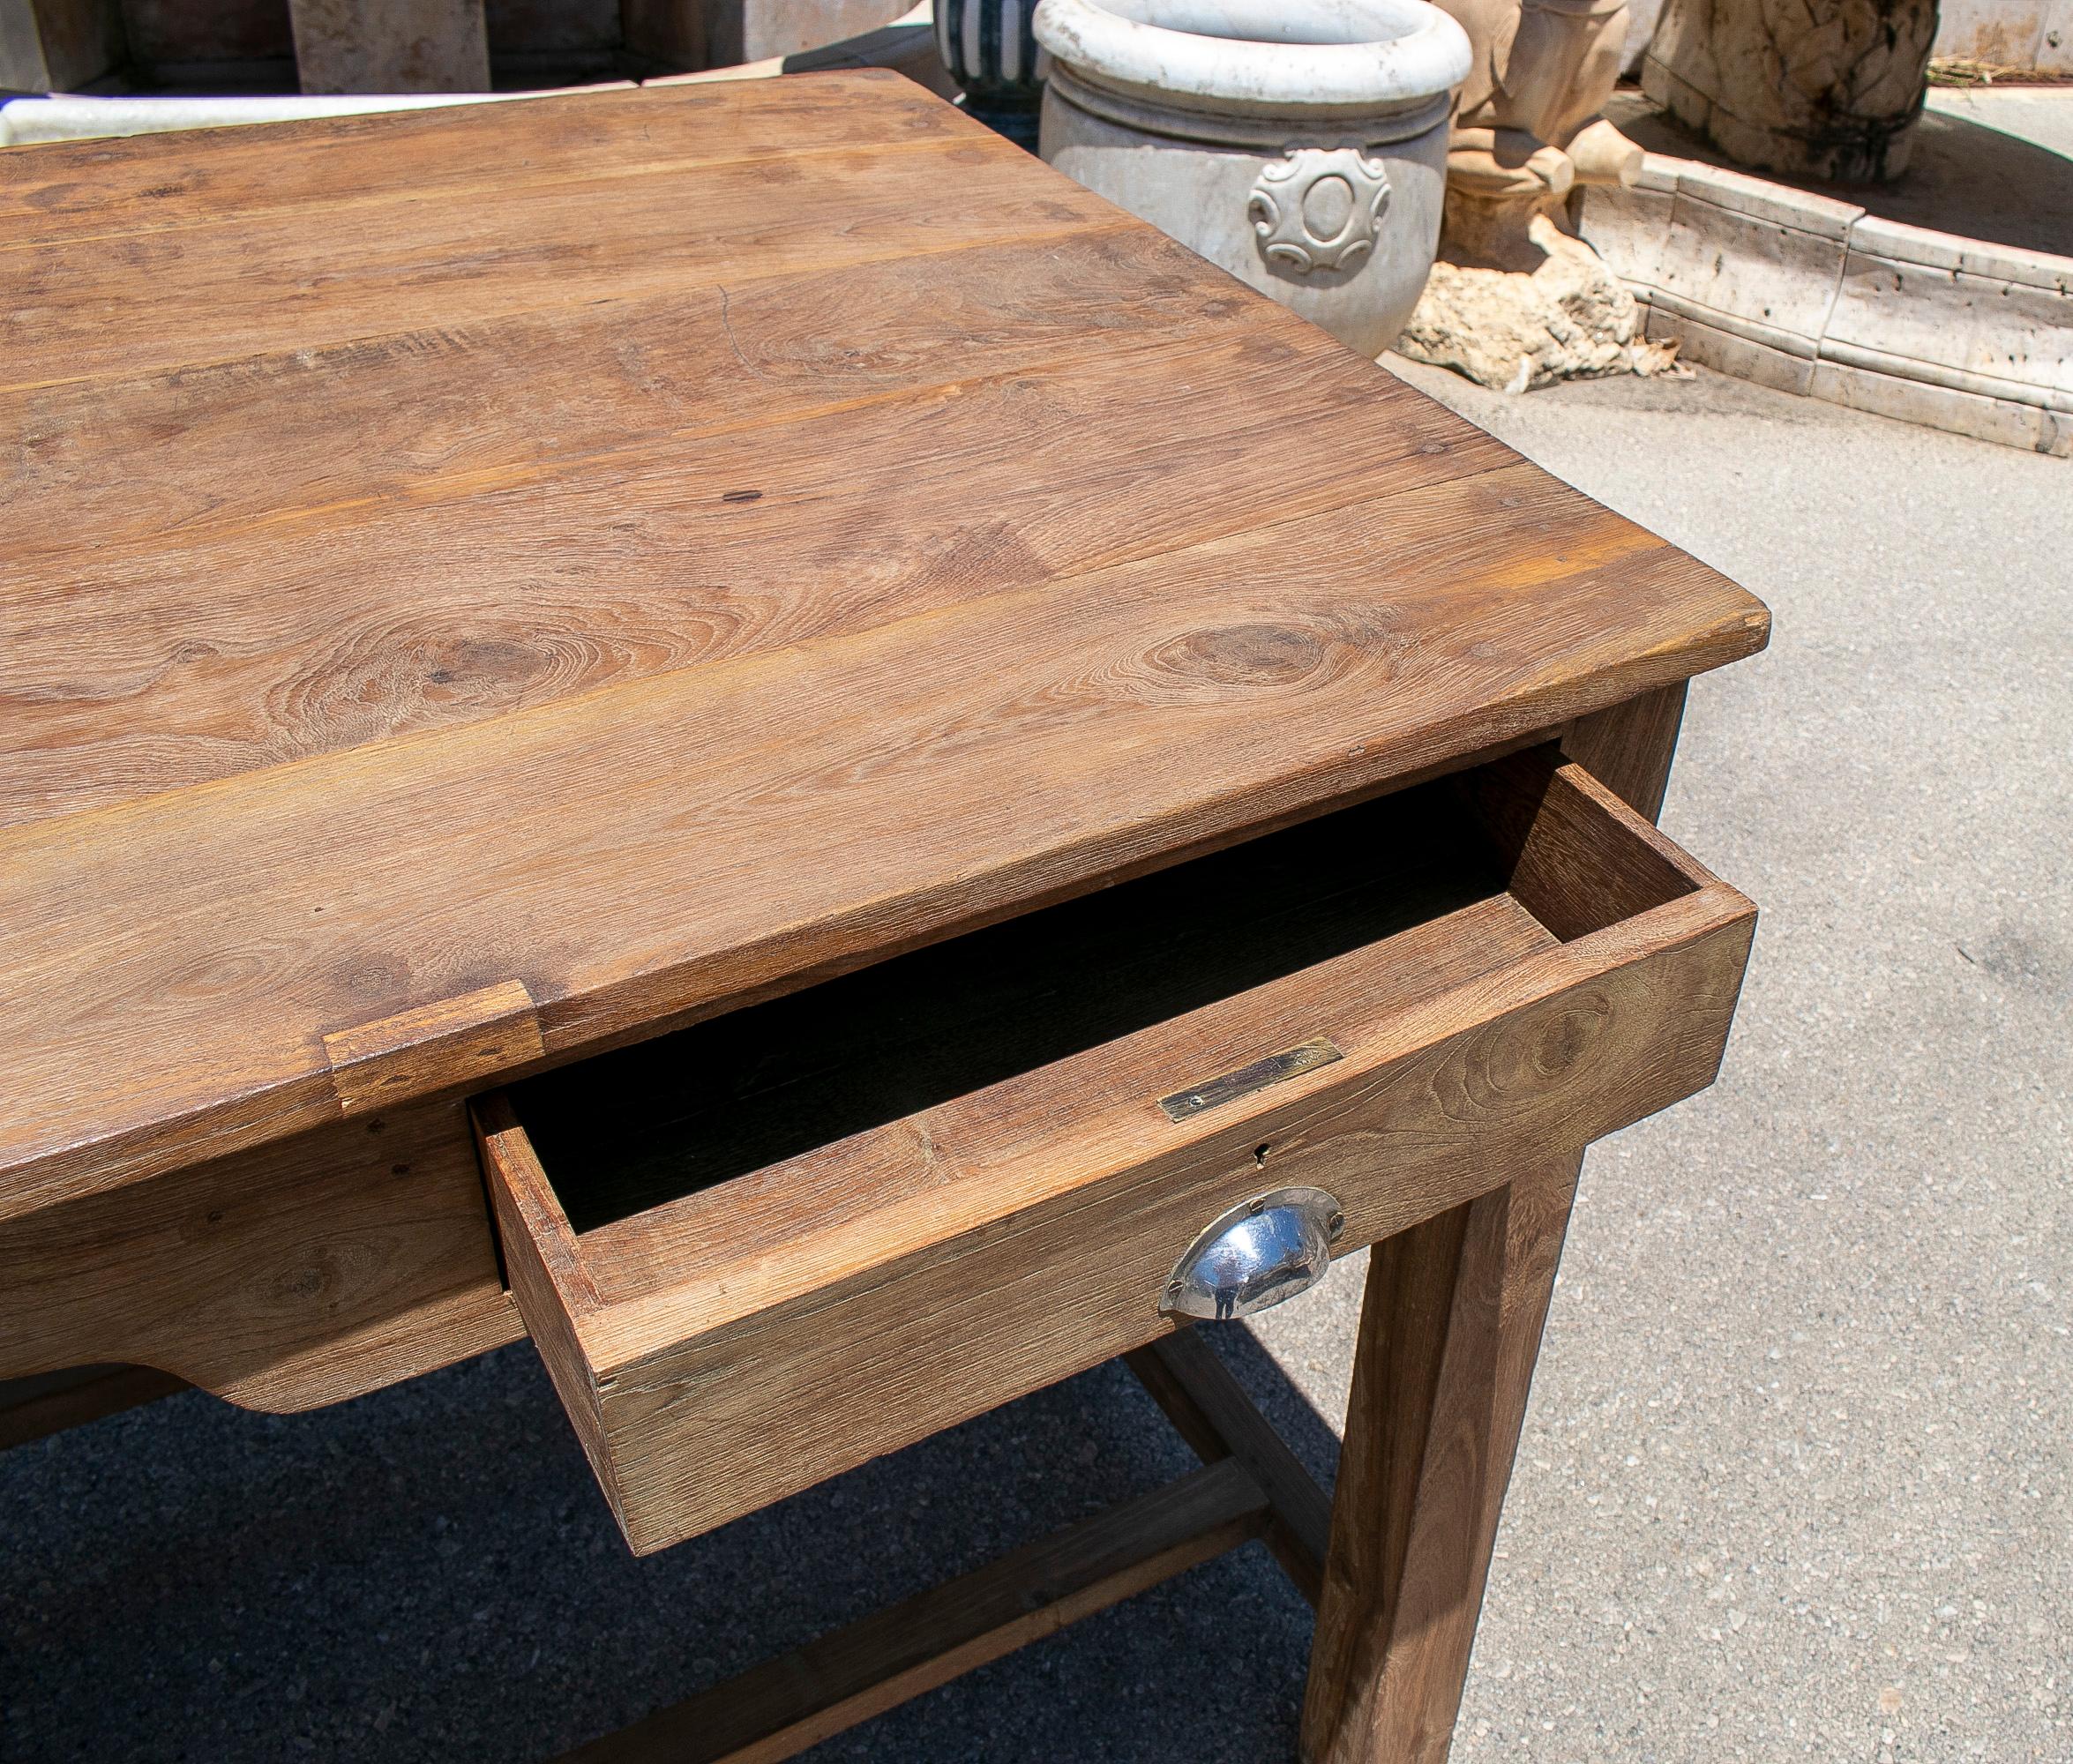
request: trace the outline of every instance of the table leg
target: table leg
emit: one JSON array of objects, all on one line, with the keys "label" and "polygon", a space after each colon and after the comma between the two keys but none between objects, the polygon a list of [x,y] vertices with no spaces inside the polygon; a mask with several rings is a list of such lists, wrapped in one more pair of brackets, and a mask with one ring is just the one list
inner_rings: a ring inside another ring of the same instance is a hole
[{"label": "table leg", "polygon": [[1493,1545],[1582,1160],[1571,1155],[1523,1173],[1508,1185],[1377,1245],[1372,1252],[1302,1727],[1302,1751],[1309,1764],[1438,1764],[1446,1758],[1465,1677]]},{"label": "table leg", "polygon": [[1564,751],[1649,820],[1659,818],[1687,699],[1687,684],[1681,682],[1652,691],[1577,720],[1568,729],[1562,743]]}]

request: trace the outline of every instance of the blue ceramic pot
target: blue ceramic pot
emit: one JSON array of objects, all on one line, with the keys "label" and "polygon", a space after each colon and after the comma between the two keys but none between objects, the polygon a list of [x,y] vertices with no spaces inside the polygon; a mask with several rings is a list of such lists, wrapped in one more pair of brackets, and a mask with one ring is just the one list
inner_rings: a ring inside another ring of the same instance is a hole
[{"label": "blue ceramic pot", "polygon": [[972,115],[1034,153],[1043,88],[1038,65],[1039,51],[1031,26],[1037,0],[935,0],[935,30],[938,50],[947,70],[966,94],[966,107]]}]

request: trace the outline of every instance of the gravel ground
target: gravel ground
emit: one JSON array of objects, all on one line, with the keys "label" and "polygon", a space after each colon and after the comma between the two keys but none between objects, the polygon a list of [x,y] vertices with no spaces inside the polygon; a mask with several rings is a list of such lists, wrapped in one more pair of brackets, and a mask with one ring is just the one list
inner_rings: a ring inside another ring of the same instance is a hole
[{"label": "gravel ground", "polygon": [[[1696,685],[1665,825],[1765,909],[1740,1018],[1718,1086],[1593,1153],[1555,1300],[1455,1752],[1457,1760],[2073,1759],[2073,1501],[2068,1494],[2073,1213],[2067,1127],[2073,931],[2065,873],[2073,832],[2073,467],[1719,379],[1572,386],[1512,400],[1408,366],[1402,371],[1569,479],[1746,581],[1777,615],[1770,654]],[[1105,1368],[657,1558],[628,1559],[530,1349],[523,1345],[318,1415],[269,1418],[186,1394],[0,1458],[0,1755],[8,1759],[540,1758],[1184,1468],[1189,1460],[1126,1375]],[[814,1754],[832,1760],[1269,1760],[1291,1756],[1308,1615],[1256,1545],[940,1691]],[[1329,1469],[1360,1283],[1355,1267],[1219,1346],[1321,1474]]]}]

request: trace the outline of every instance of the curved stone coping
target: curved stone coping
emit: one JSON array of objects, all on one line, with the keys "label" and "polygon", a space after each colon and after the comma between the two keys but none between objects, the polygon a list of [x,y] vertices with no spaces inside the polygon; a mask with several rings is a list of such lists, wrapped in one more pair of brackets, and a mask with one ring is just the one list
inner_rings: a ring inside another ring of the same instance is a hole
[{"label": "curved stone coping", "polygon": [[1453,103],[1453,89],[1443,87],[1424,97],[1398,101],[1393,107],[1321,116],[1289,113],[1279,116],[1201,109],[1168,99],[1148,103],[1100,85],[1081,81],[1066,64],[1053,57],[1045,89],[1073,108],[1141,134],[1223,147],[1250,146],[1276,158],[1302,140],[1358,141],[1364,150],[1412,141],[1445,123]]},{"label": "curved stone coping", "polygon": [[393,94],[208,96],[181,97],[55,94],[19,96],[0,103],[0,146],[231,126],[446,107],[460,104],[512,101],[555,95],[559,92],[630,88],[633,82],[622,80],[578,87],[505,92]]},{"label": "curved stone coping", "polygon": [[1582,233],[1649,309],[1647,336],[1678,342],[1684,358],[1772,386],[1996,442],[2073,458],[2073,258],[2014,249],[1876,218],[1859,206],[1733,171],[1651,153],[1633,190],[1590,189],[1584,203]]}]

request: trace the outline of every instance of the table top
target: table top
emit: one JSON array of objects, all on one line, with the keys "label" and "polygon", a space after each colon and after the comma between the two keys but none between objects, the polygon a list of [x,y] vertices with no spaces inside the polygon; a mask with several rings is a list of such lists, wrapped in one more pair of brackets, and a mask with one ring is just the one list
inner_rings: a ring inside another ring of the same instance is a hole
[{"label": "table top", "polygon": [[0,153],[0,401],[4,403],[0,672],[0,1219],[291,1133],[452,1080],[408,1050],[478,1031],[475,1072],[572,1056],[986,920],[1683,678],[1762,647],[1767,617],[1750,596],[894,75],[851,73],[573,97]]}]

